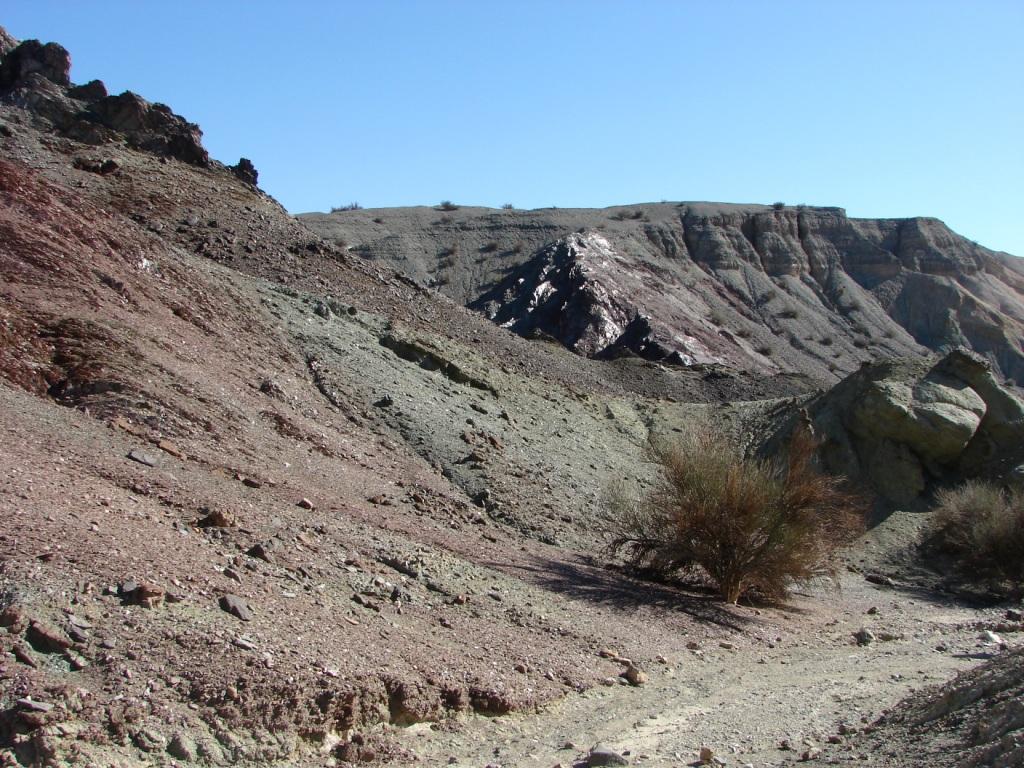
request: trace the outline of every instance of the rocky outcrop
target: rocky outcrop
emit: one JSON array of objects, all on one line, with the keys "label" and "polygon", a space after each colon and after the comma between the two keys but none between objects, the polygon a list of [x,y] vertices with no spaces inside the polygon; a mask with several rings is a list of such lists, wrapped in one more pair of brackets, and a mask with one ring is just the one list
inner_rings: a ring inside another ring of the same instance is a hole
[{"label": "rocky outcrop", "polygon": [[364,258],[381,260],[524,335],[547,334],[586,356],[635,354],[647,359],[687,364],[714,363],[760,372],[795,371],[832,383],[868,361],[966,347],[984,356],[998,373],[1024,382],[1024,276],[1016,258],[990,251],[957,235],[936,219],[851,220],[841,208],[782,207],[699,203],[660,203],[605,209],[494,210],[477,208],[352,210],[302,216],[303,221],[327,239],[342,242]]},{"label": "rocky outcrop", "polygon": [[122,141],[134,148],[201,166],[209,165],[210,157],[202,145],[202,133],[198,126],[187,121],[162,104],[154,104],[131,92],[110,96],[101,81],[95,80],[83,85],[72,85],[70,78],[71,59],[67,51],[61,45],[30,40],[18,43],[0,28],[0,100],[25,108],[46,121],[67,137],[93,145]]},{"label": "rocky outcrop", "polygon": [[[1019,464],[1024,440],[1024,402],[998,383],[987,361],[972,352],[956,350],[939,359],[901,360],[866,366],[808,405],[805,414],[822,443],[821,456],[827,469],[867,485],[885,500],[900,505],[912,504],[935,483],[976,476],[1004,478]],[[788,434],[791,424],[782,431]]]},{"label": "rocky outcrop", "polygon": [[251,186],[256,187],[258,183],[258,172],[252,161],[247,158],[242,157],[236,165],[228,167],[232,172],[238,178]]}]

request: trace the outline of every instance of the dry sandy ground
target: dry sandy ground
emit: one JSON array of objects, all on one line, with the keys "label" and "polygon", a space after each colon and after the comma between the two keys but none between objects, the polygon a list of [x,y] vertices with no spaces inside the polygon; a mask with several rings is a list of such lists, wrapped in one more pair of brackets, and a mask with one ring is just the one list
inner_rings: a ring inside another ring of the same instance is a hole
[{"label": "dry sandy ground", "polygon": [[[737,607],[734,614],[750,622],[724,640],[695,638],[696,648],[666,653],[666,662],[645,666],[650,682],[640,687],[619,684],[597,687],[579,696],[571,696],[536,715],[464,719],[453,727],[415,726],[402,739],[429,765],[569,766],[583,763],[590,748],[599,742],[625,755],[631,765],[680,766],[695,763],[703,745],[731,765],[779,765],[799,760],[809,751],[821,748],[823,760],[862,763],[881,761],[899,764],[903,755],[897,743],[883,753],[863,753],[851,737],[909,693],[937,684],[1005,650],[980,637],[984,627],[1001,624],[1002,609],[974,609],[904,589],[869,583],[860,574],[846,573],[842,579],[842,591],[818,590],[799,596],[787,610]],[[864,626],[877,636],[872,644],[858,647],[851,635]],[[1019,636],[1005,633],[1002,638],[1012,646],[1020,646]],[[632,649],[628,646],[614,650],[628,657]]]}]

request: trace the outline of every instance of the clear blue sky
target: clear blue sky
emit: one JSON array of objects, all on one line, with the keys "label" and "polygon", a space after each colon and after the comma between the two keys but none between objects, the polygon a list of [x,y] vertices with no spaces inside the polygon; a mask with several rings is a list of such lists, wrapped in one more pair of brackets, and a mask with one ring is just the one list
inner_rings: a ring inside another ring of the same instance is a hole
[{"label": "clear blue sky", "polygon": [[840,205],[855,217],[933,215],[987,246],[1024,256],[1024,1],[835,1],[606,2],[601,0],[374,2],[158,2],[5,0],[0,20],[15,37],[59,41],[72,52],[74,81],[101,78],[114,93],[129,88],[201,124],[211,155],[227,163],[247,155],[259,168],[261,185],[294,213],[355,201],[367,207],[435,203],[444,198],[467,204],[584,207],[666,199]]}]

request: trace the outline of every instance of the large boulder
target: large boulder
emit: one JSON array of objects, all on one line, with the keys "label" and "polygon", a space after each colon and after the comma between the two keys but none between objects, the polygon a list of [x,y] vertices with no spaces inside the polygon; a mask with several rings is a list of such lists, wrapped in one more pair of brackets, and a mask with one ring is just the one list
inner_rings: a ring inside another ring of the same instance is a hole
[{"label": "large boulder", "polygon": [[[26,40],[5,53],[0,68],[0,89],[9,89],[33,74],[37,74],[59,86],[66,87],[70,85],[70,56],[67,50],[55,43],[44,44],[37,40]],[[11,43],[12,38],[4,32],[4,37],[0,37],[0,48]]]},{"label": "large boulder", "polygon": [[[806,415],[822,444],[821,457],[826,468],[867,486],[888,503],[912,506],[934,483],[981,475],[1003,478],[1020,463],[1020,453],[1024,444],[1024,404],[1012,391],[997,381],[988,362],[974,353],[957,349],[941,358],[890,361],[866,365],[807,405]],[[788,425],[774,441],[775,446],[792,427]]]}]

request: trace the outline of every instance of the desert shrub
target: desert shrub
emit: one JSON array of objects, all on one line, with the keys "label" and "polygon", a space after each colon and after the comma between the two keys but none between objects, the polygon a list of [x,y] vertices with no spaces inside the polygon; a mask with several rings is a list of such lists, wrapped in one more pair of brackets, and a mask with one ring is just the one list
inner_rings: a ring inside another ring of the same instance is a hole
[{"label": "desert shrub", "polygon": [[351,203],[339,206],[332,207],[331,210],[332,213],[344,211],[348,211],[361,210],[362,206],[357,202],[351,202]]},{"label": "desert shrub", "polygon": [[799,312],[796,308],[791,305],[788,305],[779,310],[778,315],[779,318],[791,319],[795,319],[799,316]]},{"label": "desert shrub", "polygon": [[494,252],[498,250],[499,245],[497,241],[489,241],[481,246],[479,250],[484,253],[490,253]]},{"label": "desert shrub", "polygon": [[373,217],[372,221],[377,224],[383,224],[385,220],[381,217]]},{"label": "desert shrub", "polygon": [[1018,590],[1024,587],[1024,493],[1018,490],[1004,491],[992,482],[969,481],[958,487],[938,492],[932,519],[924,534],[926,547],[951,557],[955,571],[969,580],[985,580],[1008,583]]},{"label": "desert shrub", "polygon": [[712,324],[719,326],[723,326],[726,321],[725,315],[721,312],[716,310],[711,313],[709,318]]},{"label": "desert shrub", "polygon": [[824,346],[831,346],[834,342],[834,337],[831,335],[824,335],[819,340],[820,344]]},{"label": "desert shrub", "polygon": [[517,254],[521,253],[524,249],[525,245],[524,245],[523,241],[516,241],[510,249],[510,253]]},{"label": "desert shrub", "polygon": [[739,337],[744,339],[752,337],[752,332],[749,328],[741,327],[735,331],[735,335]]},{"label": "desert shrub", "polygon": [[784,202],[778,201],[772,204],[773,209],[776,210],[782,210],[784,209],[786,205]]},{"label": "desert shrub", "polygon": [[505,203],[501,206],[503,210],[512,210],[516,207],[511,203]]},{"label": "desert shrub", "polygon": [[458,210],[459,206],[454,204],[449,200],[444,200],[439,203],[438,208],[443,211],[453,211]]},{"label": "desert shrub", "polygon": [[755,350],[758,354],[765,356],[770,356],[774,353],[771,347],[765,344],[761,344],[756,347]]},{"label": "desert shrub", "polygon": [[784,599],[794,585],[806,583],[819,576],[834,575],[837,549],[854,539],[864,528],[860,502],[841,488],[841,479],[819,473],[812,464],[816,444],[806,429],[796,429],[785,458],[759,460],[743,458],[736,447],[716,433],[706,430],[695,432],[678,443],[650,449],[661,474],[653,490],[639,499],[620,488],[610,491],[607,503],[610,552],[623,555],[630,564],[664,578],[677,573],[702,573],[712,578],[724,600],[733,603],[750,591],[772,599]]}]

